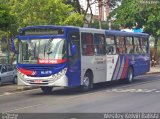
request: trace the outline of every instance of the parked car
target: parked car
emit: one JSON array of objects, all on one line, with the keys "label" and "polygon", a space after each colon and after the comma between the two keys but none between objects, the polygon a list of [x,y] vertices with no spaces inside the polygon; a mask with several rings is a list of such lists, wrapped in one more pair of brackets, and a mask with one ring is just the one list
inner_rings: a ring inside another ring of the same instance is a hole
[{"label": "parked car", "polygon": [[14,65],[12,65],[0,64],[0,85],[4,83],[13,82],[15,85],[17,82],[17,71]]}]

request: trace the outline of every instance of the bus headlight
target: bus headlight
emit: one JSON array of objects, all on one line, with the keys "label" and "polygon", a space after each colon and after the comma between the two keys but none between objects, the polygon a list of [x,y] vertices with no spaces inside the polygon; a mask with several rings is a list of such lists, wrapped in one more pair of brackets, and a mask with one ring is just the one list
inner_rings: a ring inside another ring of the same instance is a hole
[{"label": "bus headlight", "polygon": [[52,75],[53,79],[58,79],[62,77],[62,76],[66,74],[67,70],[67,68],[65,68],[56,74]]}]

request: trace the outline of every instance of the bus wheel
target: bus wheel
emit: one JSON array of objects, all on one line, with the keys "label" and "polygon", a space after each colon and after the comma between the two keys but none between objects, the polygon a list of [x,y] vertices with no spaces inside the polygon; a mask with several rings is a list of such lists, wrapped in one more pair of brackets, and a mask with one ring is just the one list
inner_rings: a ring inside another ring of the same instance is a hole
[{"label": "bus wheel", "polygon": [[91,73],[86,73],[83,79],[83,85],[81,86],[81,90],[84,91],[88,91],[93,88],[93,83],[92,79],[93,75],[92,77]]},{"label": "bus wheel", "polygon": [[43,87],[40,87],[43,92],[44,93],[48,94],[52,92],[53,87],[45,86],[41,86]]},{"label": "bus wheel", "polygon": [[127,74],[126,83],[132,83],[133,79],[133,70],[130,66],[127,71]]}]

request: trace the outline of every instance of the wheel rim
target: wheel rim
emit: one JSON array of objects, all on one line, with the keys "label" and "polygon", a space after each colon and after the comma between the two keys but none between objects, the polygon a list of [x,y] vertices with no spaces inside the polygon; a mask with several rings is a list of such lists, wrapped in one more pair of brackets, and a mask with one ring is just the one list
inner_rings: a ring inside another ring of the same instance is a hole
[{"label": "wheel rim", "polygon": [[129,76],[128,77],[130,82],[131,82],[133,77],[132,70],[129,70]]},{"label": "wheel rim", "polygon": [[84,78],[83,82],[84,86],[88,87],[90,83],[89,77],[84,77]]}]

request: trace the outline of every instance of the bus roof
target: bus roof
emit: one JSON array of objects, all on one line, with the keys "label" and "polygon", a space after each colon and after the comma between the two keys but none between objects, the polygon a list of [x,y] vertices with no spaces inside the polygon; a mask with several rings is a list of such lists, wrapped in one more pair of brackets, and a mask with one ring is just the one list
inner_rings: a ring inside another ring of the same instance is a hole
[{"label": "bus roof", "polygon": [[139,37],[137,36],[145,37],[149,37],[149,34],[144,33],[140,33],[128,32],[124,31],[112,30],[99,29],[93,28],[80,27],[74,26],[65,26],[51,25],[39,25],[35,26],[30,26],[19,29],[23,31],[24,30],[25,30],[33,28],[65,28],[63,29],[72,28],[76,28],[80,30],[86,31],[89,30],[93,31],[97,31],[102,30],[100,31],[105,31],[107,35],[123,36],[130,36]]},{"label": "bus roof", "polygon": [[130,36],[139,37],[137,36],[145,37],[149,37],[149,34],[145,33],[141,33],[129,32],[124,31],[112,30],[106,30],[106,34],[110,35],[121,36]]},{"label": "bus roof", "polygon": [[65,26],[51,25],[38,25],[36,26],[28,26],[20,29],[20,30],[24,30],[32,28],[79,28],[81,27],[71,26]]}]

